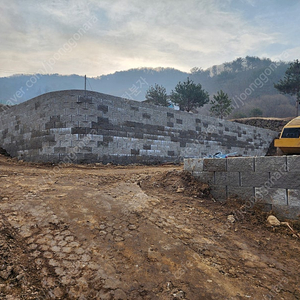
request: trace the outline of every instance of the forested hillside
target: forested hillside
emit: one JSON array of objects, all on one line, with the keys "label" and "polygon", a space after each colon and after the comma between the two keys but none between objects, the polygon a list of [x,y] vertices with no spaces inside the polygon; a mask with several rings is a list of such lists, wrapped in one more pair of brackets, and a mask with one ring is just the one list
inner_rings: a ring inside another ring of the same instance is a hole
[{"label": "forested hillside", "polygon": [[[203,87],[211,96],[221,89],[230,96],[233,101],[234,110],[229,117],[270,116],[275,117],[287,117],[295,115],[295,99],[289,96],[279,94],[274,85],[279,79],[283,78],[285,71],[289,64],[286,62],[272,62],[269,58],[261,59],[257,57],[251,57],[247,56],[246,58],[238,58],[231,62],[227,62],[219,66],[214,66],[206,70],[196,67],[187,73],[171,68],[146,68],[132,69],[111,74],[87,79],[87,89],[140,101],[144,100],[147,89],[156,83],[165,87],[169,94],[179,81],[183,81],[188,77],[196,83],[200,83]],[[36,74],[34,75],[15,75],[10,77],[0,78],[0,103],[10,104],[16,104],[27,100],[44,93],[52,91],[71,89],[84,89],[84,79],[82,76],[72,75],[67,76],[55,74]],[[208,114],[209,104],[199,110],[201,113]]]},{"label": "forested hillside", "polygon": [[[287,95],[281,95],[274,87],[274,83],[277,83],[279,79],[283,78],[285,72],[290,63],[283,62],[273,62],[269,59],[262,59],[255,57],[237,58],[234,62],[225,63],[220,67],[214,66],[208,70],[204,70],[196,68],[191,70],[191,78],[196,82],[202,84],[211,95],[222,89],[233,101],[234,109],[230,117],[252,117],[256,116],[287,117],[295,115],[295,99]],[[208,112],[208,106],[200,110],[203,112]]]}]

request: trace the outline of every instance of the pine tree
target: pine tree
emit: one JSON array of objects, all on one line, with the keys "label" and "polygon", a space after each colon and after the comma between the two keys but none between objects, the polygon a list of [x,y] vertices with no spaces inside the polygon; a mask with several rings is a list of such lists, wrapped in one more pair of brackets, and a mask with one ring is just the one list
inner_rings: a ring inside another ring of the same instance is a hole
[{"label": "pine tree", "polygon": [[210,103],[212,105],[210,109],[211,115],[218,117],[222,119],[230,114],[233,108],[231,105],[232,102],[231,99],[229,99],[228,95],[221,90],[217,92],[217,95],[214,95],[213,98]]},{"label": "pine tree", "polygon": [[297,117],[298,115],[298,109],[300,101],[300,63],[297,58],[293,63],[292,62],[286,71],[285,74],[284,79],[282,79],[276,84],[274,84],[274,87],[280,92],[284,94],[296,95],[297,101]]},{"label": "pine tree", "polygon": [[146,101],[155,105],[164,106],[169,106],[170,103],[167,100],[167,95],[166,90],[164,87],[157,84],[154,85],[156,86],[150,86],[146,93]]},{"label": "pine tree", "polygon": [[188,77],[186,82],[181,83],[180,81],[176,86],[174,91],[172,91],[171,95],[171,99],[175,105],[176,103],[182,111],[188,111],[188,112],[195,108],[200,107],[209,102],[209,96],[207,92],[203,89],[202,88],[201,84],[196,84],[191,80]]}]

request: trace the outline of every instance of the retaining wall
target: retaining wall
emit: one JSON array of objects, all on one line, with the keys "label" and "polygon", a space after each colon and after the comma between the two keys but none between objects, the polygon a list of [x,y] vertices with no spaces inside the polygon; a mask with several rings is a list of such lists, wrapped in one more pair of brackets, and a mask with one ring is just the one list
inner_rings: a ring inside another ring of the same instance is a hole
[{"label": "retaining wall", "polygon": [[213,197],[217,200],[223,201],[229,198],[239,198],[247,201],[249,207],[255,203],[262,204],[263,208],[269,210],[273,210],[281,216],[295,219],[299,218],[300,212],[300,156],[282,156],[278,157],[272,156],[267,156],[263,157],[239,157],[223,159],[184,159],[184,169],[190,172],[194,175],[210,185]]},{"label": "retaining wall", "polygon": [[120,98],[95,92],[88,92],[77,90],[66,90],[68,91],[53,92],[45,94],[20,104],[0,113],[0,146],[7,150],[10,155],[29,161],[90,163],[95,162],[128,164],[129,163],[154,163],[182,161],[185,157],[202,157],[220,151],[224,153],[237,152],[242,155],[264,155],[273,139],[279,134],[272,131],[181,111],[176,111],[172,109]]}]

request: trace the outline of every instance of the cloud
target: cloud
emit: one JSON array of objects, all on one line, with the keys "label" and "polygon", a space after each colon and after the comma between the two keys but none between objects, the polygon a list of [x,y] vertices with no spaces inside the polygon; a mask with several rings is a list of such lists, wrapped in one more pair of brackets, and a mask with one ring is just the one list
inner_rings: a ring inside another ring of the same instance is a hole
[{"label": "cloud", "polygon": [[297,36],[298,21],[296,21],[300,11],[300,4],[294,0],[287,2],[266,0],[262,3],[257,0],[185,0],[156,0],[148,1],[126,0],[92,0],[88,1],[74,0],[55,0],[49,1],[27,0],[28,1],[13,0],[0,3],[2,14],[0,21],[1,54],[0,59],[0,75],[24,72],[33,73],[41,67],[42,63],[50,59],[83,25],[94,17],[98,20],[77,42],[76,46],[66,55],[61,56],[53,67],[53,72],[65,74],[78,73],[94,76],[135,67],[174,67],[186,71],[196,66],[205,68],[228,61],[240,56],[252,55],[273,57],[280,54],[283,48],[290,49],[290,53],[296,54],[296,49],[300,47]]}]

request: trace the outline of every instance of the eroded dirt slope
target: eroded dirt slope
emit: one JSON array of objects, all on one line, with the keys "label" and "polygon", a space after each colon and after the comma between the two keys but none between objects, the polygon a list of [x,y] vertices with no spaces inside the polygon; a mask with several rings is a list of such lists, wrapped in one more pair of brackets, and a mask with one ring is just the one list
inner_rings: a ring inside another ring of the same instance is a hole
[{"label": "eroded dirt slope", "polygon": [[272,229],[265,225],[266,215],[252,209],[234,222],[227,220],[228,216],[236,213],[242,204],[235,201],[221,204],[210,197],[208,186],[201,184],[178,166],[143,167],[139,166],[120,167],[108,166],[73,166],[62,168],[49,165],[27,164],[0,156],[0,226],[0,247],[1,257],[0,280],[0,299],[217,299],[300,299],[299,284],[299,241],[286,229]]}]

